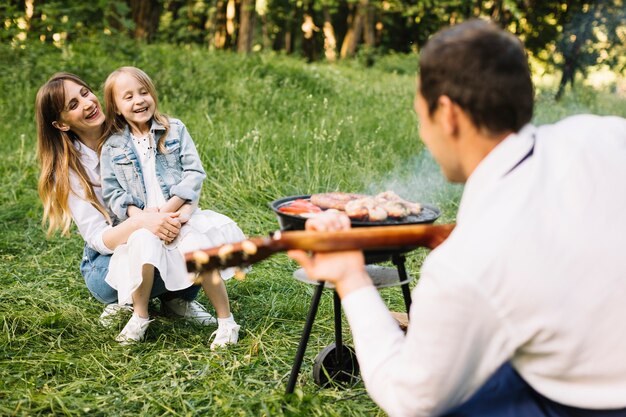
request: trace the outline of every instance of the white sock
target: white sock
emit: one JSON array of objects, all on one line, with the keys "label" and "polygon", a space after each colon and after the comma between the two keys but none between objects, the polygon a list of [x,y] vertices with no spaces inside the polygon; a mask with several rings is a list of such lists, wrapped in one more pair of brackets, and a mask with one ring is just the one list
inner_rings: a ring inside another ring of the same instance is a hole
[{"label": "white sock", "polygon": [[141,320],[139,321],[145,322],[150,320],[149,317],[145,318],[139,316],[137,313],[133,312],[133,316],[136,317],[136,320]]},{"label": "white sock", "polygon": [[236,323],[232,314],[230,314],[230,316],[226,318],[217,318],[218,322],[218,326],[221,326],[225,324],[236,324]]}]

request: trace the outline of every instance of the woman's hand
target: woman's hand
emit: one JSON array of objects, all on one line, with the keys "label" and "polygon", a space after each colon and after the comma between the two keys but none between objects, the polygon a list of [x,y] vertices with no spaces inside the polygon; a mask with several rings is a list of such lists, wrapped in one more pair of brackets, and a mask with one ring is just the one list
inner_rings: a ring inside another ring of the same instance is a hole
[{"label": "woman's hand", "polygon": [[[287,254],[303,267],[309,278],[320,281],[327,281],[333,283],[338,294],[342,297],[355,290],[372,284],[371,280],[365,270],[363,253],[359,251],[347,251],[327,253],[314,253],[310,255],[300,250],[291,250]],[[327,211],[307,220],[304,229],[312,231],[337,231],[350,229],[350,219],[344,214]]]}]

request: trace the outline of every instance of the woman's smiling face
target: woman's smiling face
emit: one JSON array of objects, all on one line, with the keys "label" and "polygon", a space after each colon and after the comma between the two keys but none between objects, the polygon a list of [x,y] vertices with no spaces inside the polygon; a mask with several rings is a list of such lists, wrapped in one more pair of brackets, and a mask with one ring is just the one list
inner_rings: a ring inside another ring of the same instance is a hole
[{"label": "woman's smiling face", "polygon": [[63,83],[65,99],[64,103],[64,107],[60,115],[60,119],[55,126],[59,129],[64,131],[71,130],[80,137],[86,134],[93,135],[96,129],[99,132],[105,120],[99,100],[88,87],[76,83],[70,80],[64,80]]}]

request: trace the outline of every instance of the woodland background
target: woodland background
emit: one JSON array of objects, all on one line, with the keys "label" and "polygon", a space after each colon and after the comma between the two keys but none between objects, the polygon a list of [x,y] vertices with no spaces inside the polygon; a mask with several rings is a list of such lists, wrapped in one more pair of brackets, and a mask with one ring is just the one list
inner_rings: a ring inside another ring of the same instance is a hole
[{"label": "woodland background", "polygon": [[34,41],[65,47],[77,41],[127,38],[145,42],[163,42],[179,45],[197,44],[212,50],[230,50],[245,54],[272,51],[304,57],[309,62],[322,60],[333,61],[358,57],[366,65],[372,65],[381,54],[418,52],[429,36],[442,27],[475,17],[488,18],[517,35],[524,41],[530,57],[546,72],[561,74],[556,95],[559,99],[567,84],[573,84],[577,75],[583,78],[591,71],[603,68],[622,75],[626,69],[626,8],[623,0],[475,0],[153,0],[101,0],[85,2],[43,0],[8,1],[0,5],[0,17],[4,23],[0,40],[22,47]]}]

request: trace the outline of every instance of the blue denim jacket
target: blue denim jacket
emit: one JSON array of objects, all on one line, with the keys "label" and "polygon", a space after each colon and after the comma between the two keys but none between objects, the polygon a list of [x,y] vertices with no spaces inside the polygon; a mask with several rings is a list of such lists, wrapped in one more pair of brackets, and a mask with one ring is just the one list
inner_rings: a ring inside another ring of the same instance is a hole
[{"label": "blue denim jacket", "polygon": [[[147,200],[144,180],[137,152],[132,140],[130,130],[127,125],[123,133],[114,134],[108,138],[103,146],[100,157],[101,169],[102,194],[105,202],[111,209],[117,218],[115,224],[128,218],[127,211],[128,204],[143,209]],[[206,175],[194,144],[184,124],[179,119],[169,118],[170,128],[164,143],[166,152],[162,153],[157,149],[155,161],[157,178],[166,200],[176,195],[187,202],[197,203],[199,199],[202,183]],[[150,130],[157,144],[165,128],[153,120]]]}]

